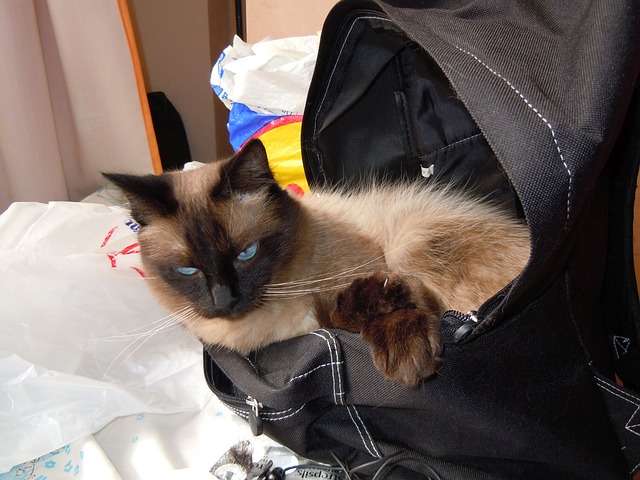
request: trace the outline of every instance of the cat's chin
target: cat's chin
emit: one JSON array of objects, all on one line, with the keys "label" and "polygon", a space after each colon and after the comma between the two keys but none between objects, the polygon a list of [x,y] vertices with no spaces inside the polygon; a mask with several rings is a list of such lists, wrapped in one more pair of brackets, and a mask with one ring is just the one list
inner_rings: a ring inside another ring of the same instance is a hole
[{"label": "cat's chin", "polygon": [[246,317],[252,310],[246,310],[238,312],[225,311],[214,314],[200,315],[202,321],[216,321],[223,320],[232,322],[239,321]]},{"label": "cat's chin", "polygon": [[183,323],[187,329],[192,331],[205,345],[214,345],[232,350],[244,355],[264,346],[311,332],[319,328],[317,318],[313,310],[305,300],[299,299],[298,301],[274,302],[267,304],[257,305],[252,308],[224,317],[220,316],[209,318],[199,315],[194,310],[192,316],[183,319]]},{"label": "cat's chin", "polygon": [[309,326],[300,331],[300,326],[292,328],[285,328],[284,330],[269,319],[264,319],[258,310],[258,315],[245,314],[234,318],[226,317],[207,318],[203,317],[192,319],[185,327],[194,332],[203,344],[226,348],[242,355],[246,355],[255,350],[278,341],[290,338],[316,329],[317,325]]}]

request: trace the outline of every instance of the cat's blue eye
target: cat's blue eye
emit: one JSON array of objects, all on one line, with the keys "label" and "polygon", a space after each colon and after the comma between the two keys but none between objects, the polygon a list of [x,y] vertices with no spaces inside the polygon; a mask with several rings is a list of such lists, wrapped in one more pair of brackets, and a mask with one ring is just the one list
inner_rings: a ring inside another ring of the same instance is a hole
[{"label": "cat's blue eye", "polygon": [[176,267],[176,271],[181,274],[186,276],[190,276],[195,274],[199,271],[197,268],[193,267]]},{"label": "cat's blue eye", "polygon": [[258,246],[255,242],[248,246],[242,251],[238,254],[237,259],[240,261],[247,261],[254,257],[256,255]]}]

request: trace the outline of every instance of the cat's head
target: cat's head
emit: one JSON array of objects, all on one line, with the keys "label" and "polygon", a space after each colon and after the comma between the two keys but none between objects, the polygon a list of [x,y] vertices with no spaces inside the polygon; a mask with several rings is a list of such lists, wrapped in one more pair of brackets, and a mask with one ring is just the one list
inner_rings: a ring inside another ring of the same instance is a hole
[{"label": "cat's head", "polygon": [[190,306],[200,317],[236,319],[260,305],[263,289],[291,260],[298,232],[300,211],[297,202],[278,186],[269,167],[265,150],[260,141],[252,141],[230,159],[212,163],[194,170],[142,176],[119,174],[105,174],[108,179],[123,189],[129,201],[132,216],[140,224],[139,239],[145,273],[161,301],[176,312]]}]

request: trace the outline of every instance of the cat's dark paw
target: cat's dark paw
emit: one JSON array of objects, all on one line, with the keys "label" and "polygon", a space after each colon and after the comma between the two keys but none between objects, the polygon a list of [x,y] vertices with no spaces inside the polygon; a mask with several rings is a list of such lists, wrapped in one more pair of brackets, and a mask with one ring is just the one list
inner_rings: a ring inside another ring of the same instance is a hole
[{"label": "cat's dark paw", "polygon": [[427,312],[420,310],[413,305],[409,305],[387,314],[371,318],[362,328],[362,336],[370,345],[375,366],[388,379],[394,382],[413,387],[426,378],[434,374],[441,362],[441,348],[439,327],[439,315],[435,312]]},{"label": "cat's dark paw", "polygon": [[371,346],[375,365],[389,380],[414,387],[422,380],[435,372],[441,360],[441,349],[439,323],[442,307],[435,295],[420,282],[397,274],[376,273],[370,276],[354,280],[350,286],[338,296],[332,324],[336,327],[363,333],[363,337]]},{"label": "cat's dark paw", "polygon": [[334,317],[334,323],[336,327],[360,332],[362,326],[371,318],[392,313],[394,311],[404,307],[411,302],[411,293],[407,284],[392,276],[379,272],[369,276],[355,279],[348,288],[338,295]]}]

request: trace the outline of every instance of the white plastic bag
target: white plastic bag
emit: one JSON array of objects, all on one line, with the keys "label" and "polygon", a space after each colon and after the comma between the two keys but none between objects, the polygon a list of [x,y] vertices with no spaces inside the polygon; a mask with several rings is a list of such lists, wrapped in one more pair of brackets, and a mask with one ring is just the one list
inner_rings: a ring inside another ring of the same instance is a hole
[{"label": "white plastic bag", "polygon": [[47,453],[99,429],[117,417],[143,412],[168,413],[201,409],[211,395],[204,380],[201,363],[201,345],[195,337],[176,324],[152,297],[144,280],[135,233],[138,227],[121,207],[62,202],[49,204],[19,203],[12,205],[0,218],[0,474],[15,465]]},{"label": "white plastic bag", "polygon": [[265,40],[252,44],[246,43],[236,36],[232,46],[227,47],[222,53],[212,71],[210,83],[216,93],[230,110],[234,102],[243,104],[253,111],[263,115],[303,115],[306,97],[315,65],[319,43],[319,34],[311,36],[295,37],[273,40]]}]

